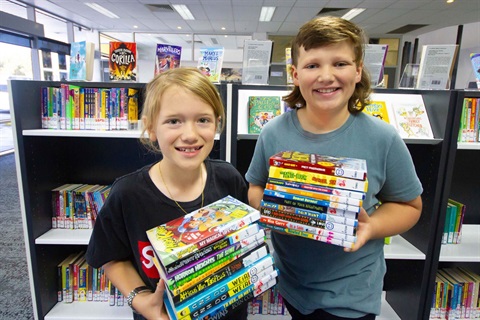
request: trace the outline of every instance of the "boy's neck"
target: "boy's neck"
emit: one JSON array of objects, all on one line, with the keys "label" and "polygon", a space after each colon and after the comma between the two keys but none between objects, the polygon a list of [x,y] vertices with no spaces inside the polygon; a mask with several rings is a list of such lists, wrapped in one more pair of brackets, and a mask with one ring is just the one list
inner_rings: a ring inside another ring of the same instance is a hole
[{"label": "boy's neck", "polygon": [[323,134],[331,132],[341,127],[348,119],[350,115],[348,109],[343,110],[339,113],[331,112],[326,111],[321,113],[317,112],[318,111],[313,112],[306,107],[298,109],[297,114],[298,118],[301,125],[304,130],[314,134]]}]

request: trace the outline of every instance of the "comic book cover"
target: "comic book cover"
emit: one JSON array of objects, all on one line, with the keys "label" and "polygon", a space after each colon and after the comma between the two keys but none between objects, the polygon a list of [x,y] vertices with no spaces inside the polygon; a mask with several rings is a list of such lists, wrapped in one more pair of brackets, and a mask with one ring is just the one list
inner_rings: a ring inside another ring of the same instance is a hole
[{"label": "comic book cover", "polygon": [[155,68],[154,75],[156,75],[170,69],[172,69],[180,67],[180,63],[182,47],[173,45],[165,44],[157,44],[155,60]]},{"label": "comic book cover", "polygon": [[228,196],[181,217],[146,231],[147,235],[162,265],[167,265],[172,262],[204,247],[245,226],[257,221],[260,217],[259,211],[240,201],[230,196]]},{"label": "comic book cover", "polygon": [[134,82],[137,81],[137,50],[136,43],[132,42],[110,42],[109,67],[109,79],[112,81],[130,81]]}]

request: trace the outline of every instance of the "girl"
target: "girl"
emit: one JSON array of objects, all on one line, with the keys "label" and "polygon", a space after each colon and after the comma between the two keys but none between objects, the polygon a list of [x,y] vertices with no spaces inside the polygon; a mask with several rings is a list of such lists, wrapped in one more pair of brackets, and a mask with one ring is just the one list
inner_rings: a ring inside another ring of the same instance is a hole
[{"label": "girl", "polygon": [[[108,278],[125,296],[134,313],[134,319],[169,319],[163,307],[164,282],[159,280],[159,275],[153,263],[153,250],[146,236],[147,230],[202,207],[228,195],[247,203],[247,188],[243,178],[233,166],[225,161],[208,159],[213,147],[215,135],[223,129],[225,116],[223,106],[217,88],[196,68],[180,68],[170,70],[156,76],[146,87],[146,94],[142,116],[144,127],[143,135],[149,137],[142,140],[151,150],[162,153],[162,160],[116,180],[106,201],[97,219],[87,251],[87,262],[94,267],[103,267]],[[246,319],[246,307],[239,307],[232,316],[236,319]]]},{"label": "girl", "polygon": [[344,251],[341,247],[273,232],[272,241],[275,251],[275,262],[280,271],[278,286],[293,319],[374,319],[380,312],[383,277],[386,269],[383,253],[384,237],[406,232],[418,221],[422,206],[421,197],[422,187],[418,178],[408,149],[393,127],[383,121],[362,112],[370,91],[370,80],[362,64],[364,36],[363,31],[356,25],[344,19],[333,17],[321,17],[310,21],[301,27],[292,44],[292,72],[295,88],[284,100],[296,109],[275,118],[263,128],[258,139],[251,164],[246,174],[249,184],[249,202],[254,207],[259,207],[268,175],[268,158],[278,152],[287,150],[326,155],[367,159],[369,188],[358,220],[357,239],[354,249]]}]

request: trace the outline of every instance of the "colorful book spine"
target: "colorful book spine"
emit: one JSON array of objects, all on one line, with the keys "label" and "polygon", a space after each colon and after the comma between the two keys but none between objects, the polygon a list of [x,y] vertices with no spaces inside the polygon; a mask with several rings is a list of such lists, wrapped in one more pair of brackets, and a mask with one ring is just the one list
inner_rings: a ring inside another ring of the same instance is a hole
[{"label": "colorful book spine", "polygon": [[278,210],[274,210],[263,207],[261,207],[261,214],[264,216],[283,220],[304,225],[327,230],[335,232],[356,236],[356,227],[350,226],[343,224],[318,219],[299,215],[290,213],[285,211]]},{"label": "colorful book spine", "polygon": [[329,201],[312,198],[288,193],[275,191],[274,190],[264,189],[264,196],[274,197],[306,203],[315,204],[313,205],[332,208],[342,210],[354,212],[360,212],[360,207],[352,205],[345,204]]},{"label": "colorful book spine", "polygon": [[[173,303],[176,305],[181,302],[186,300],[202,292],[208,288],[231,276],[238,271],[248,266],[249,265],[245,265],[244,259],[248,264],[251,260],[244,258],[239,258],[231,262],[231,263],[194,285],[181,291],[177,296],[173,296]],[[260,259],[264,257],[256,256],[256,258]],[[256,259],[253,263],[257,261]]]},{"label": "colorful book spine", "polygon": [[229,252],[233,252],[250,245],[264,241],[264,232],[258,238],[256,234],[251,236],[243,242],[236,242],[220,250],[200,259],[194,263],[189,264],[183,267],[178,269],[170,274],[166,273],[166,278],[171,279],[173,278],[179,280],[183,279],[183,275],[187,276],[203,268],[208,265],[215,263],[225,257]]},{"label": "colorful book spine", "polygon": [[367,172],[366,161],[362,159],[326,156],[310,153],[305,153],[293,151],[284,151],[270,157],[269,162],[271,166],[290,169],[313,172],[322,174],[362,180],[366,180],[367,176]]},{"label": "colorful book spine", "polygon": [[[190,255],[172,262],[165,266],[164,266],[166,274],[172,274],[173,272],[206,256],[224,249],[228,246],[257,234],[260,230],[259,229],[258,224],[251,224],[231,234],[226,236],[225,238],[211,244]],[[264,235],[263,229],[262,234]]]},{"label": "colorful book spine", "polygon": [[[184,317],[205,306],[205,305],[213,300],[217,300],[219,302],[228,298],[258,281],[260,279],[274,271],[273,266],[273,259],[271,256],[267,256],[250,267],[241,271],[230,278],[224,280],[208,289],[208,291],[203,294],[187,300],[176,307],[176,314],[179,318]],[[215,305],[209,305],[209,309],[214,306]],[[169,302],[173,304],[173,300]]]},{"label": "colorful book spine", "polygon": [[299,230],[287,228],[279,226],[272,225],[267,223],[259,222],[262,225],[273,230],[286,234],[293,235],[325,243],[340,246],[347,248],[353,248],[354,243],[343,239],[338,239],[334,237],[336,236],[330,235],[317,235],[307,232]]},{"label": "colorful book spine", "polygon": [[199,283],[204,279],[214,274],[218,271],[227,266],[233,262],[238,260],[242,261],[243,265],[247,266],[264,257],[268,255],[269,251],[267,243],[264,242],[261,246],[253,246],[249,250],[245,252],[240,254],[230,261],[226,262],[217,269],[216,270],[212,269],[208,271],[201,274],[187,282],[182,285],[178,285],[175,289],[168,288],[171,290],[173,296],[179,295],[188,288],[190,288]]},{"label": "colorful book spine", "polygon": [[299,201],[285,199],[272,196],[268,196],[264,194],[263,199],[265,201],[282,205],[315,211],[322,213],[344,217],[352,219],[356,219],[358,217],[358,213],[356,212],[349,211],[312,204]]},{"label": "colorful book spine", "polygon": [[173,278],[171,279],[167,279],[166,282],[170,289],[172,290],[192,281],[193,279],[196,282],[200,281],[202,275],[206,277],[225,266],[226,265],[251,249],[258,246],[264,242],[263,238],[261,241],[258,241],[246,247],[243,247],[235,251],[226,253],[225,257],[211,264],[205,265],[205,267],[198,270],[186,276],[180,275],[181,279],[177,279]]},{"label": "colorful book spine", "polygon": [[363,200],[346,197],[344,197],[328,194],[317,192],[304,190],[300,189],[281,186],[275,184],[267,183],[265,188],[270,190],[287,193],[303,196],[335,203],[351,205],[360,207],[363,203]]},{"label": "colorful book spine", "polygon": [[366,192],[368,188],[368,180],[363,181],[339,177],[317,173],[309,172],[305,171],[288,169],[280,168],[274,166],[270,166],[269,177],[287,180],[296,182],[313,184],[316,185],[321,185],[323,186],[356,191]]},{"label": "colorful book spine", "polygon": [[356,214],[352,216],[355,218],[348,218],[340,216],[321,213],[315,211],[302,209],[270,202],[261,200],[261,208],[267,208],[273,210],[279,210],[293,214],[301,216],[314,218],[316,219],[328,221],[354,227],[358,227],[358,221],[356,218]]},{"label": "colorful book spine", "polygon": [[309,184],[295,182],[291,181],[287,181],[282,179],[268,178],[268,183],[280,186],[305,190],[327,194],[338,196],[362,200],[365,199],[365,192],[359,192],[348,190],[339,189]]},{"label": "colorful book spine", "polygon": [[309,226],[280,219],[263,216],[260,220],[261,223],[265,225],[273,226],[306,232],[314,235],[331,237],[336,239],[343,240],[353,243],[356,241],[356,236],[350,235],[348,234],[331,231],[324,229]]}]

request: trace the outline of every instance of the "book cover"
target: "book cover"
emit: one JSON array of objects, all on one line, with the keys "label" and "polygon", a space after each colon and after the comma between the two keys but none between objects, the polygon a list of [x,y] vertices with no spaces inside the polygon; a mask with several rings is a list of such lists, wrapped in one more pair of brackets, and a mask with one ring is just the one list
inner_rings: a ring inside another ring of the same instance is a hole
[{"label": "book cover", "polygon": [[219,200],[191,213],[146,231],[147,235],[162,265],[166,265],[193,252],[197,251],[201,248],[208,245],[241,228],[258,220],[259,218],[259,211],[244,203],[230,196],[228,196]]},{"label": "book cover", "polygon": [[176,68],[180,67],[180,63],[181,57],[182,47],[168,44],[157,44],[156,50],[155,63],[155,67],[154,76],[167,70]]},{"label": "book cover", "polygon": [[433,139],[434,137],[425,105],[421,96],[418,96],[418,99],[413,100],[410,102],[392,102],[392,106],[397,130],[402,138],[417,139]]},{"label": "book cover", "polygon": [[281,114],[281,98],[278,96],[249,96],[248,101],[248,134],[258,134],[265,125],[275,117]]},{"label": "book cover", "polygon": [[137,82],[137,47],[136,43],[132,42],[119,42],[113,41],[109,43],[109,77],[110,81],[126,81]]},{"label": "book cover", "polygon": [[94,55],[94,51],[95,47],[94,43],[85,41],[79,42],[72,42],[70,49],[70,56],[69,79],[71,81],[91,81],[93,76]]},{"label": "book cover", "polygon": [[477,83],[480,82],[480,53],[471,53],[470,56],[470,60],[472,64],[472,68],[475,75],[475,76]]},{"label": "book cover", "polygon": [[361,180],[365,180],[367,176],[367,167],[366,160],[353,158],[339,157],[294,151],[282,151],[270,157],[269,162],[270,166],[315,172],[330,175],[356,179]]},{"label": "book cover", "polygon": [[198,62],[197,67],[202,73],[208,77],[211,82],[216,83],[220,82],[222,66],[223,65],[224,47],[206,47],[204,48],[200,48],[200,56]]},{"label": "book cover", "polygon": [[390,123],[390,121],[388,113],[387,105],[385,101],[380,101],[370,100],[372,101],[368,101],[368,103],[363,110],[363,112],[364,112],[380,119],[388,123]]}]

